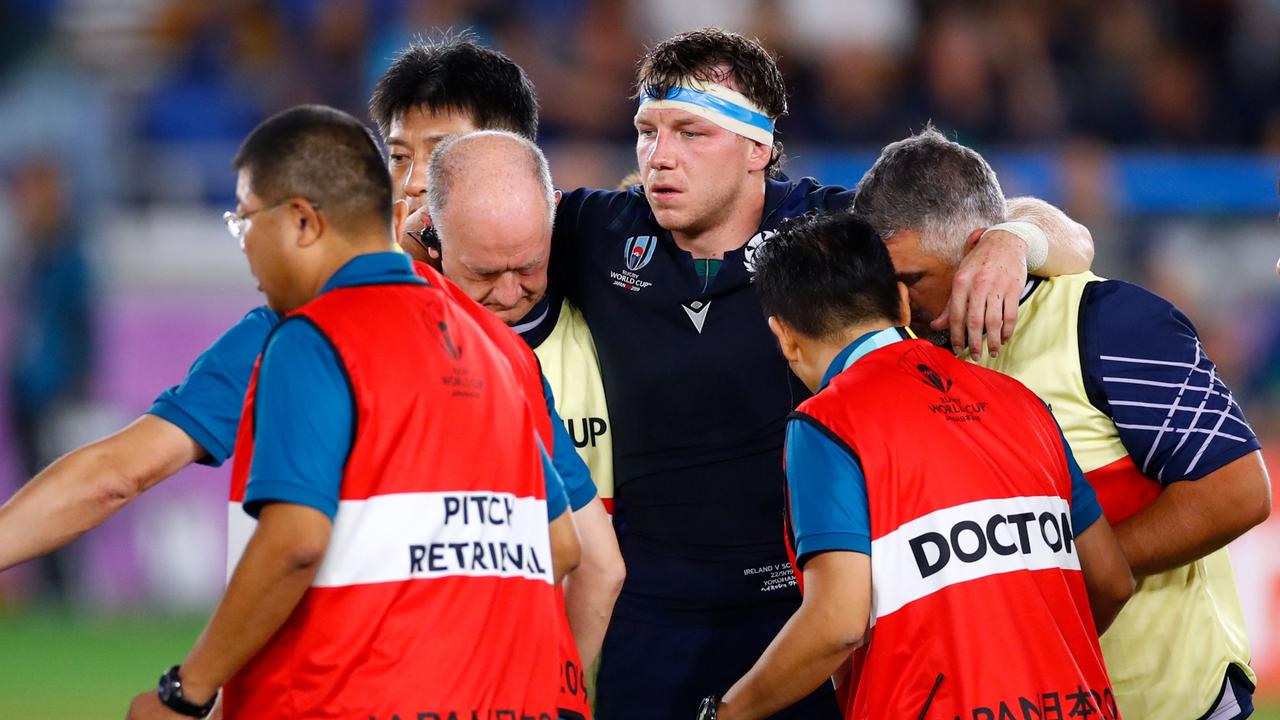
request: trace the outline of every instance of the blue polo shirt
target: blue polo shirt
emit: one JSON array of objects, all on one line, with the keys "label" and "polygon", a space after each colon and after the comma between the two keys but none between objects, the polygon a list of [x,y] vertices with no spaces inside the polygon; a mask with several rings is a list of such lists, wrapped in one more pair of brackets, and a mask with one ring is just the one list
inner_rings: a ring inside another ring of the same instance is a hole
[{"label": "blue polo shirt", "polygon": [[[255,449],[245,503],[247,511],[255,515],[265,502],[281,501],[310,506],[332,517],[337,507],[338,490],[350,445],[352,422],[349,384],[328,341],[310,323],[295,321],[280,322],[280,316],[264,306],[250,312],[197,359],[183,383],[162,393],[149,412],[178,426],[206,450],[205,464],[221,465],[234,451],[236,433],[255,359],[263,353],[256,402]],[[340,287],[385,283],[422,283],[406,256],[389,252],[358,256],[338,270],[320,292]],[[557,518],[567,507],[566,493],[557,472],[547,472],[548,517]]]},{"label": "blue polo shirt", "polygon": [[[787,482],[790,494],[792,525],[795,532],[797,563],[801,568],[811,556],[829,551],[850,551],[871,555],[871,528],[865,474],[856,458],[809,422],[792,418],[787,425],[785,449]],[[903,334],[895,327],[865,334],[844,348],[832,361],[821,382],[820,389],[825,387],[840,373],[871,352],[902,340]],[[1072,525],[1078,535],[1101,516],[1101,507],[1063,438],[1063,445],[1072,479]]]},{"label": "blue polo shirt", "polygon": [[596,498],[597,492],[588,467],[577,451],[562,419],[556,410],[554,395],[549,383],[543,375],[542,381],[544,394],[552,424],[553,439],[552,462],[560,478],[567,496],[570,508],[575,511],[580,510]]}]

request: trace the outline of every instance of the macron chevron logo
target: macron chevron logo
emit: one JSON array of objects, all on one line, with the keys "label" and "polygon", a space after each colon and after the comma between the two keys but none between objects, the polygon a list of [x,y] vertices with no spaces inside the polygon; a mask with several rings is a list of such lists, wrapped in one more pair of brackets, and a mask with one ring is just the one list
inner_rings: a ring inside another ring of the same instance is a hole
[{"label": "macron chevron logo", "polygon": [[682,305],[682,308],[686,313],[699,334],[702,332],[710,305],[710,300],[704,304],[700,301],[694,301],[688,306]]}]

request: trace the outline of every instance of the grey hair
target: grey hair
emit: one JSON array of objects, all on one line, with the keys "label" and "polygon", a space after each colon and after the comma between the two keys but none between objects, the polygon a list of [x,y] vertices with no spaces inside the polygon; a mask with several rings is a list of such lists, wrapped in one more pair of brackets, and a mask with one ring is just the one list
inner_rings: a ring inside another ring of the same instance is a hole
[{"label": "grey hair", "polygon": [[858,183],[852,210],[867,221],[884,241],[904,229],[920,233],[922,252],[957,266],[963,257],[966,240],[973,230],[1005,221],[1007,211],[1006,203],[995,172],[982,156],[970,148],[949,140],[930,124],[919,133],[886,146],[873,166]]},{"label": "grey hair", "polygon": [[537,180],[540,189],[546,200],[549,223],[553,222],[557,203],[548,164],[545,155],[535,143],[517,134],[503,130],[486,130],[451,136],[439,143],[433,151],[429,161],[428,172],[429,179],[427,196],[429,213],[433,219],[440,217],[454,189],[459,171],[468,164],[465,151],[469,145],[487,138],[502,138],[514,145],[511,153],[524,161],[521,170]]}]

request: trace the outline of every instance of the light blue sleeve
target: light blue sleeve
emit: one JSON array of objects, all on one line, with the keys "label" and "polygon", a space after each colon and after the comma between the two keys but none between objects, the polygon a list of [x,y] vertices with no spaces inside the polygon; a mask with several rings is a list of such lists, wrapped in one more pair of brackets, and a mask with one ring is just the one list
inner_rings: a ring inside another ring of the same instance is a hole
[{"label": "light blue sleeve", "polygon": [[547,510],[548,521],[554,521],[569,509],[569,501],[561,478],[552,460],[548,455],[539,439],[538,446],[546,484]]},{"label": "light blue sleeve", "polygon": [[341,361],[328,339],[306,318],[293,318],[284,322],[272,335],[264,351],[255,395],[254,424],[254,449],[244,507],[255,518],[263,505],[273,502],[284,502],[312,507],[333,518],[337,512],[342,478],[353,440],[355,417],[353,393]]},{"label": "light blue sleeve", "polygon": [[1060,428],[1060,434],[1072,483],[1071,508],[1072,533],[1078,535],[1088,529],[1102,514],[1102,508],[1094,490],[1086,478],[1082,470],[1078,464]]},{"label": "light blue sleeve", "polygon": [[265,306],[254,309],[220,337],[195,361],[183,382],[161,393],[147,412],[175,424],[201,446],[207,454],[200,463],[219,467],[233,452],[245,396],[254,365],[271,331],[279,321],[279,316]]},{"label": "light blue sleeve", "polygon": [[556,410],[553,392],[544,375],[542,380],[545,399],[552,424],[553,438],[552,458],[556,469],[561,477],[570,507],[575,511],[582,509],[596,497],[597,490],[591,477],[589,468],[579,455],[561,417]]},{"label": "light blue sleeve", "polygon": [[807,559],[819,553],[835,550],[871,554],[871,542],[869,508],[865,479],[859,464],[850,451],[830,437],[825,430],[811,420],[793,417],[787,424],[785,458],[791,518],[796,542],[797,564],[802,568]]}]

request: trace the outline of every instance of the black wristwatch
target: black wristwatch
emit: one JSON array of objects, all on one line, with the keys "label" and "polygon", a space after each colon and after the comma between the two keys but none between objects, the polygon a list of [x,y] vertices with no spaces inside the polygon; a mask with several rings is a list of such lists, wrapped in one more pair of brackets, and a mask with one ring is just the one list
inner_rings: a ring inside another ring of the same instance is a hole
[{"label": "black wristwatch", "polygon": [[197,718],[204,718],[208,716],[214,707],[218,695],[216,691],[214,696],[204,704],[198,705],[188,700],[183,696],[182,681],[179,674],[180,666],[175,665],[160,678],[157,691],[160,702],[173,711],[186,716]]},{"label": "black wristwatch", "polygon": [[697,720],[717,720],[718,710],[720,700],[718,695],[712,695],[703,699],[698,711]]}]

